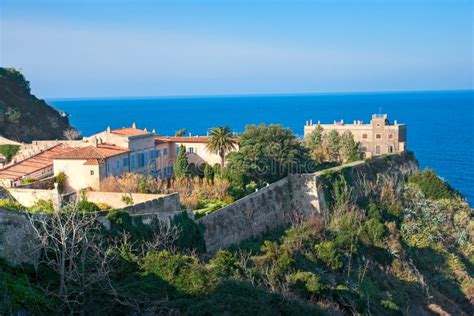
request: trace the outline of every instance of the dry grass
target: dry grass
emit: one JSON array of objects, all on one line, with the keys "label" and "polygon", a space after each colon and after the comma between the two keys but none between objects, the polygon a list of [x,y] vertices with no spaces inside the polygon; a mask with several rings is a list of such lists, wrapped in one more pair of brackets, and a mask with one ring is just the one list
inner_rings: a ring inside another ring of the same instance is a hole
[{"label": "dry grass", "polygon": [[178,192],[180,196],[181,203],[188,208],[194,209],[198,206],[200,201],[207,199],[221,200],[231,202],[230,194],[228,194],[229,184],[228,180],[215,178],[213,182],[209,182],[203,179],[197,177],[193,178],[161,179],[156,180],[151,177],[137,174],[127,173],[119,177],[107,177],[101,184],[100,191],[111,192],[134,193],[167,194]]}]

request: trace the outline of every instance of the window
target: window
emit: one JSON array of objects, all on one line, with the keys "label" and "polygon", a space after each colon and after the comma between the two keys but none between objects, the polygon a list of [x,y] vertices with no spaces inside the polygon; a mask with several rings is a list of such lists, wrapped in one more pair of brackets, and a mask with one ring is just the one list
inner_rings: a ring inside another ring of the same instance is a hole
[{"label": "window", "polygon": [[138,168],[143,168],[145,164],[145,154],[143,153],[139,153],[138,156]]},{"label": "window", "polygon": [[123,165],[124,169],[126,167],[128,167],[129,163],[129,161],[128,156],[127,158],[123,158]]},{"label": "window", "polygon": [[116,162],[116,170],[119,171],[120,169],[120,162],[118,159]]},{"label": "window", "polygon": [[131,168],[132,170],[135,169],[135,164],[136,166],[135,161],[135,154],[132,154],[131,157]]},{"label": "window", "polygon": [[382,138],[381,134],[377,133],[376,135],[376,139],[381,139]]},{"label": "window", "polygon": [[168,150],[169,149],[165,148],[163,150],[163,156],[166,156],[168,154]]},{"label": "window", "polygon": [[194,147],[189,147],[188,150],[189,155],[190,154],[194,154],[195,150]]},{"label": "window", "polygon": [[393,153],[393,146],[391,145],[388,146],[388,151],[389,153]]},{"label": "window", "polygon": [[393,134],[391,133],[389,133],[388,136],[389,139],[393,139]]},{"label": "window", "polygon": [[94,170],[90,170],[90,175],[93,176],[94,174]]},{"label": "window", "polygon": [[380,123],[377,123],[376,126],[379,127],[381,126]]},{"label": "window", "polygon": [[180,146],[176,146],[176,153],[178,154],[180,150]]},{"label": "window", "polygon": [[368,135],[367,134],[363,134],[362,137],[363,139],[367,139]]},{"label": "window", "polygon": [[156,152],[156,156],[159,157],[161,156],[161,150],[157,150]]},{"label": "window", "polygon": [[363,147],[361,148],[362,152],[367,152],[368,150],[368,148],[367,147]]},{"label": "window", "polygon": [[376,145],[376,154],[380,154],[381,150],[380,145]]}]

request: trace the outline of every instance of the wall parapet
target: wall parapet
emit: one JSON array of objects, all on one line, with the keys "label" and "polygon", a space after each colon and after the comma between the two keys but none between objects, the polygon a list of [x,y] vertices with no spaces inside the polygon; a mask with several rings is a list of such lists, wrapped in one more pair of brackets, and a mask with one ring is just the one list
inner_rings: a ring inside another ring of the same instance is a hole
[{"label": "wall parapet", "polygon": [[[130,193],[107,192],[90,191],[85,192],[85,196],[88,201],[98,204],[99,203],[104,203],[115,209],[121,209],[132,215],[141,214],[151,214],[163,212],[172,212],[181,210],[180,202],[178,193],[175,193],[166,195],[148,194]],[[128,197],[133,204],[129,206],[123,199],[124,196]]]}]

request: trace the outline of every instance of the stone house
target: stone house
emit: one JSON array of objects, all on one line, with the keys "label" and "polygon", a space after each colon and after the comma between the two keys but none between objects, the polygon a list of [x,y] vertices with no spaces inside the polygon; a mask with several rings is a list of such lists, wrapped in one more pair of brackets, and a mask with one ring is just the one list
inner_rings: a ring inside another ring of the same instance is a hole
[{"label": "stone house", "polygon": [[57,155],[53,159],[54,174],[57,175],[62,172],[66,175],[66,186],[68,190],[78,191],[82,189],[89,188],[96,190],[100,190],[100,182],[109,176],[118,176],[125,172],[130,172],[131,166],[129,162],[131,153],[128,149],[111,144],[102,143],[87,147],[75,148],[67,152]]},{"label": "stone house", "polygon": [[19,161],[0,170],[0,185],[6,187],[16,187],[22,184],[25,179],[35,180],[39,180],[53,176],[53,157],[57,155],[69,152],[72,148],[59,144],[42,151],[30,157]]},{"label": "stone house", "polygon": [[354,121],[353,124],[347,124],[343,121],[337,122],[335,120],[333,124],[320,124],[320,122],[313,124],[312,120],[305,123],[304,130],[304,138],[308,137],[319,125],[323,128],[323,136],[335,129],[341,136],[345,131],[349,131],[354,135],[354,140],[360,144],[364,157],[369,158],[375,156],[398,152],[402,152],[406,150],[407,140],[407,131],[406,124],[400,124],[395,120],[392,124],[388,119],[387,114],[374,114],[369,124],[365,124],[361,121]]},{"label": "stone house", "polygon": [[[170,165],[172,166],[178,155],[181,146],[184,146],[187,154],[188,162],[198,166],[204,163],[206,163],[212,166],[221,163],[221,158],[217,153],[209,151],[207,147],[208,136],[182,136],[178,137],[174,136],[173,137],[167,136],[168,137],[157,136],[155,139],[155,145],[158,152],[158,156],[157,163],[158,169],[162,168],[168,170]],[[235,150],[238,150],[238,144],[235,145]],[[172,173],[172,168],[170,174]]]}]

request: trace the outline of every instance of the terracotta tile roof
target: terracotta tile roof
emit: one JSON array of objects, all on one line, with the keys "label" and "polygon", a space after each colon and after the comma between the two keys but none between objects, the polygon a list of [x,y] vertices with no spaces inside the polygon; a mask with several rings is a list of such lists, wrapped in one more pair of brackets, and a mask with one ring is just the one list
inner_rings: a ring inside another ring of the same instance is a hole
[{"label": "terracotta tile roof", "polygon": [[82,165],[99,165],[101,162],[101,160],[97,159],[89,159]]},{"label": "terracotta tile roof", "polygon": [[155,144],[166,143],[172,142],[179,143],[207,143],[208,136],[194,136],[186,137],[166,136],[162,136],[160,137],[155,137]]},{"label": "terracotta tile roof", "polygon": [[142,135],[150,134],[150,132],[143,130],[138,129],[133,127],[127,127],[129,128],[124,128],[112,130],[110,132],[118,135],[128,137]]},{"label": "terracotta tile roof", "polygon": [[8,167],[4,169],[0,169],[0,179],[6,179],[15,180],[23,178],[21,177],[26,177],[31,174],[53,166],[53,162],[52,157],[53,157],[59,154],[64,154],[74,149],[75,148],[66,147],[63,145],[57,145],[46,150],[36,155],[21,161]]},{"label": "terracotta tile roof", "polygon": [[57,155],[52,159],[68,159],[85,160],[104,159],[130,152],[127,149],[113,145],[109,144],[99,144],[96,146],[91,146],[79,148],[75,148],[68,152]]},{"label": "terracotta tile roof", "polygon": [[[207,141],[209,137],[207,136],[159,136],[155,137],[155,144],[170,143],[172,142],[177,143],[207,143]],[[233,138],[237,141],[238,141],[238,137],[236,136]]]}]

